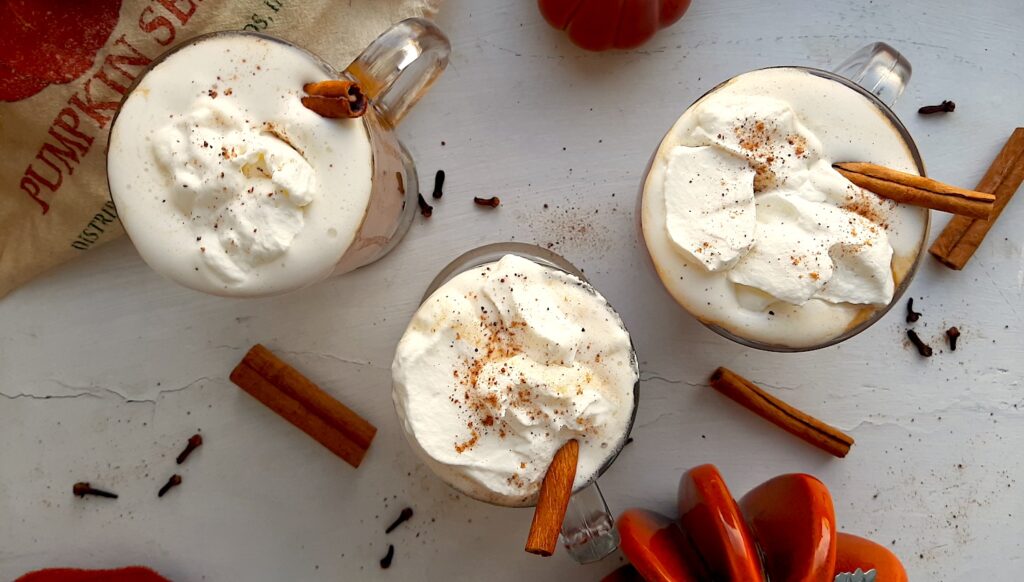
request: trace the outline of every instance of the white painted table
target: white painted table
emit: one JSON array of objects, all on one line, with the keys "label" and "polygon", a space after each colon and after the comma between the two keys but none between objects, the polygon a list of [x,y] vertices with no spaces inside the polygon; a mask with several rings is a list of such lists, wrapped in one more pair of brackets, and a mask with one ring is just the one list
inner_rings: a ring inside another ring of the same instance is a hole
[{"label": "white painted table", "polygon": [[[831,67],[868,41],[885,40],[907,54],[916,72],[897,110],[914,135],[934,178],[973,186],[1014,126],[1024,124],[1024,15],[1017,0],[971,3],[937,0],[890,3],[698,0],[684,19],[635,52],[583,53],[542,22],[533,2],[450,0],[439,19],[455,46],[451,67],[401,130],[428,190],[436,168],[448,171],[445,197],[390,256],[369,268],[284,298],[236,302],[200,295],[165,282],[146,267],[125,239],[37,280],[0,303],[0,580],[45,565],[147,564],[176,580],[594,580],[620,563],[618,555],[583,569],[561,554],[546,560],[522,552],[531,512],[490,507],[455,495],[416,460],[399,431],[389,395],[391,353],[429,279],[454,256],[481,243],[512,239],[547,244],[578,264],[619,310],[636,340],[643,370],[642,398],[632,443],[601,482],[614,511],[637,505],[672,513],[677,480],[684,469],[703,462],[718,464],[736,496],[773,475],[803,470],[831,486],[841,528],[880,541],[901,555],[913,580],[1016,580],[1024,564],[1024,337],[1023,200],[1013,203],[967,269],[955,274],[927,258],[910,291],[924,315],[917,327],[938,352],[926,361],[904,344],[903,308],[839,347],[798,355],[763,353],[737,346],[706,330],[673,304],[645,263],[634,212],[638,182],[651,151],[678,114],[708,87],[739,72],[776,63]],[[252,343],[264,342],[381,428],[362,469],[354,470],[226,381],[228,372]],[[848,458],[836,461],[769,425],[704,386],[709,372],[723,363],[852,434],[858,442]],[[184,485],[159,501],[155,491],[177,468],[173,459],[187,437],[200,428],[208,441],[183,467]],[[80,479],[111,488],[122,495],[118,501],[71,498],[70,485]],[[923,119],[914,109],[946,98],[957,101],[955,114]],[[413,520],[387,537],[383,529],[405,504],[416,508]],[[948,354],[939,338],[949,324],[961,327],[961,350]],[[472,195],[499,195],[505,203],[496,211],[473,207]],[[389,542],[397,547],[392,569],[378,568]]]}]

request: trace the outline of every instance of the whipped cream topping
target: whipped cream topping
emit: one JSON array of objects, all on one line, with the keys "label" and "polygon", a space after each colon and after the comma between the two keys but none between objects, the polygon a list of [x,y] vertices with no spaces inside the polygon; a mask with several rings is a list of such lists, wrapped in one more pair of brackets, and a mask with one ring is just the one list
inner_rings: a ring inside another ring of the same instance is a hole
[{"label": "whipped cream topping", "polygon": [[123,104],[111,130],[107,168],[111,194],[127,232],[144,260],[160,273],[191,288],[227,296],[259,296],[285,292],[314,283],[330,273],[354,241],[369,207],[373,162],[369,139],[363,120],[326,119],[301,106],[304,83],[323,80],[329,75],[317,60],[300,49],[279,42],[240,33],[213,36],[182,47],[148,71]]},{"label": "whipped cream topping", "polygon": [[199,98],[188,112],[156,132],[152,143],[156,160],[169,173],[175,186],[173,203],[189,217],[202,258],[211,271],[229,284],[241,283],[255,266],[262,265],[283,255],[305,224],[303,208],[312,203],[319,189],[315,170],[289,142],[284,129],[268,122],[259,127],[246,120],[242,110],[226,99],[216,100],[207,95]]},{"label": "whipped cream topping", "polygon": [[887,201],[856,186],[832,169],[832,161],[863,160],[917,174],[913,155],[899,131],[874,103],[844,84],[800,69],[772,68],[739,75],[706,95],[684,113],[660,144],[643,187],[641,223],[647,249],[666,289],[698,318],[752,340],[798,348],[812,346],[839,335],[892,301],[895,291],[916,260],[925,236],[928,211]]},{"label": "whipped cream topping", "polygon": [[666,228],[673,243],[711,271],[728,270],[728,279],[788,303],[802,305],[812,297],[838,303],[886,305],[892,298],[894,287],[890,266],[892,251],[883,226],[844,207],[848,194],[861,190],[836,172],[824,156],[820,141],[800,123],[790,104],[772,97],[748,96],[707,100],[696,107],[697,139],[709,145],[695,147],[677,146],[670,151],[665,180]]},{"label": "whipped cream topping", "polygon": [[755,172],[746,161],[739,157],[726,155],[712,147],[691,147],[677,146],[671,150],[665,175],[665,189],[673,194],[666,198],[666,225],[669,236],[676,247],[711,271],[730,269],[747,253],[754,242],[756,218],[753,184]]},{"label": "whipped cream topping", "polygon": [[433,470],[451,485],[472,497],[513,507],[533,503],[546,469],[557,450],[570,439],[580,440],[580,456],[575,484],[578,488],[592,480],[625,440],[634,409],[634,388],[639,372],[628,334],[610,305],[588,284],[574,276],[514,255],[507,255],[500,260],[459,274],[432,294],[418,309],[398,346],[393,364],[393,399],[410,444]]}]

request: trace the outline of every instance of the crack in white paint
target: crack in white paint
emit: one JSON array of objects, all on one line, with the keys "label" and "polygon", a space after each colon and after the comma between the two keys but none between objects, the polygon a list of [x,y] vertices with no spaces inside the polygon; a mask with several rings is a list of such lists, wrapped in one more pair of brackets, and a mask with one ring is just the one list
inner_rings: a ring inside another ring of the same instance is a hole
[{"label": "crack in white paint", "polygon": [[145,398],[133,396],[120,392],[116,389],[94,385],[76,386],[54,378],[49,378],[45,380],[64,389],[76,391],[72,394],[39,394],[25,391],[14,394],[0,391],[0,396],[12,400],[24,398],[36,400],[49,400],[72,399],[86,396],[90,397],[101,398],[103,393],[111,394],[128,403],[137,402],[145,402],[155,404],[163,395],[180,392],[193,387],[203,382],[224,380],[218,377],[204,376],[177,387],[165,388],[158,389],[152,397]]},{"label": "crack in white paint", "polygon": [[390,366],[384,367],[375,365],[369,361],[343,357],[327,353],[310,351],[295,350],[289,351],[279,351],[278,353],[289,355],[302,356],[307,356],[325,359],[358,366],[384,370],[389,370]]}]

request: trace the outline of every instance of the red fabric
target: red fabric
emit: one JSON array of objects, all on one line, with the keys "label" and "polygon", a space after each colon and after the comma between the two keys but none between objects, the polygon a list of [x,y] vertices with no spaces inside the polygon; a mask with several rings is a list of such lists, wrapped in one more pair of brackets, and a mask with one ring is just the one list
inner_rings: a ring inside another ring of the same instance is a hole
[{"label": "red fabric", "polygon": [[88,570],[72,568],[50,568],[27,573],[19,578],[14,582],[171,582],[148,568],[136,566],[113,569],[97,570]]}]

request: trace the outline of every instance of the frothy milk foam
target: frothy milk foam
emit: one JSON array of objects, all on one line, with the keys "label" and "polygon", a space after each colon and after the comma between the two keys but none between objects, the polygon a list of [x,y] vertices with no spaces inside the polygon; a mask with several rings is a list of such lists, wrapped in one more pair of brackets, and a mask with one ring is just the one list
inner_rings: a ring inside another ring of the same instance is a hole
[{"label": "frothy milk foam", "polygon": [[194,289],[222,295],[251,296],[279,293],[309,285],[329,273],[353,242],[367,211],[371,190],[372,153],[363,120],[326,119],[305,108],[300,101],[303,84],[329,78],[318,62],[300,49],[254,36],[237,34],[207,38],[175,52],[148,72],[124,103],[111,132],[108,162],[109,186],[123,224],[143,259],[161,274]]},{"label": "frothy milk foam", "polygon": [[830,166],[837,161],[868,161],[906,172],[918,173],[912,154],[897,129],[871,101],[847,86],[797,68],[774,68],[742,74],[702,98],[684,113],[661,143],[644,186],[641,208],[642,229],[649,253],[664,285],[678,302],[703,321],[720,326],[738,336],[760,342],[791,347],[808,347],[834,338],[890,303],[896,288],[914,264],[925,234],[927,211],[884,200],[851,184]]},{"label": "frothy milk foam", "polygon": [[574,438],[581,443],[575,487],[588,483],[623,445],[632,418],[638,370],[628,333],[608,303],[588,284],[574,276],[515,255],[507,255],[500,260],[458,274],[433,293],[419,308],[398,345],[393,365],[393,396],[400,421],[414,450],[443,480],[474,498],[512,507],[533,504],[551,458],[564,443]]}]

